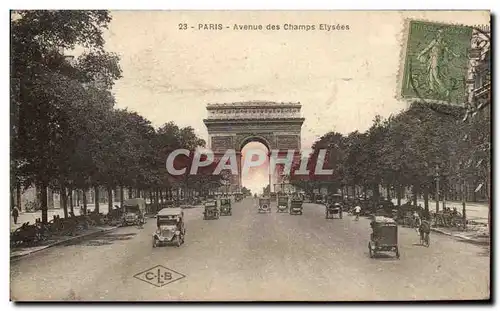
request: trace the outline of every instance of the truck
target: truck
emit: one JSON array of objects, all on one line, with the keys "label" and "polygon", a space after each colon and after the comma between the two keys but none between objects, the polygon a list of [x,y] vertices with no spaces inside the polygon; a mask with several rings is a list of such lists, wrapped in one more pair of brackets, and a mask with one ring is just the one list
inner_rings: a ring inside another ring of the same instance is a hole
[{"label": "truck", "polygon": [[144,199],[140,198],[132,198],[134,199],[129,199],[124,202],[123,207],[123,213],[122,224],[123,226],[132,225],[137,224],[135,225],[140,225],[145,224],[146,220],[145,216],[146,210],[146,203]]}]

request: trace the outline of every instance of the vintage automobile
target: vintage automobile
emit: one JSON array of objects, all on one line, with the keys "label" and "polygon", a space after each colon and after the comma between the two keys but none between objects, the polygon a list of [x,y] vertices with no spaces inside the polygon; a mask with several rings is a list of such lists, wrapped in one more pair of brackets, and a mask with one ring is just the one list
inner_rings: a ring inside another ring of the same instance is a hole
[{"label": "vintage automobile", "polygon": [[283,212],[288,212],[289,206],[289,199],[287,195],[283,194],[282,194],[278,196],[277,209],[277,211],[278,213]]},{"label": "vintage automobile", "polygon": [[156,216],[157,224],[157,228],[153,235],[153,247],[169,244],[175,245],[179,247],[184,243],[185,239],[186,230],[184,224],[183,213],[182,209],[178,208],[165,208],[160,210]]},{"label": "vintage automobile", "polygon": [[146,211],[146,203],[144,199],[140,198],[132,198],[134,199],[129,199],[125,201],[123,205],[122,224],[123,226],[132,225],[141,225],[146,223],[145,213]]},{"label": "vintage automobile", "polygon": [[319,194],[316,194],[314,197],[314,203],[318,204],[322,204],[324,203],[324,199],[323,195]]},{"label": "vintage automobile", "polygon": [[333,219],[335,214],[336,215],[341,219],[342,219],[343,213],[343,200],[342,195],[338,194],[333,194],[329,196],[325,205],[325,218],[328,219]]},{"label": "vintage automobile", "polygon": [[291,201],[289,210],[289,214],[291,215],[295,215],[299,214],[302,215],[303,213],[303,202],[300,198],[296,197],[294,198],[292,198]]},{"label": "vintage automobile", "polygon": [[259,208],[258,212],[261,213],[270,213],[271,211],[270,205],[271,201],[270,198],[259,198]]},{"label": "vintage automobile", "polygon": [[370,258],[373,258],[377,252],[384,251],[394,251],[399,260],[400,256],[398,245],[398,227],[396,222],[391,218],[380,216],[373,216],[371,223],[372,231],[368,245]]},{"label": "vintage automobile", "polygon": [[218,207],[217,200],[211,199],[213,200],[208,200],[205,202],[204,211],[204,215],[203,219],[205,220],[210,219],[219,219],[219,215],[220,215]]},{"label": "vintage automobile", "polygon": [[236,193],[235,196],[235,201],[238,202],[242,201],[243,199],[243,194],[241,193]]},{"label": "vintage automobile", "polygon": [[223,216],[231,216],[232,214],[231,199],[229,198],[221,198],[220,201],[220,215]]}]

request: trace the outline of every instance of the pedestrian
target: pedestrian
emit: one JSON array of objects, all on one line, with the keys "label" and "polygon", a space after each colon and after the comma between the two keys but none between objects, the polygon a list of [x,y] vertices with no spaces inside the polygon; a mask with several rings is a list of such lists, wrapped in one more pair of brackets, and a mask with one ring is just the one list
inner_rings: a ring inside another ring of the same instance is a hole
[{"label": "pedestrian", "polygon": [[356,221],[359,220],[360,210],[361,212],[361,207],[358,201],[357,204],[354,208],[355,219]]},{"label": "pedestrian", "polygon": [[14,224],[17,224],[17,220],[19,216],[19,211],[16,206],[14,206],[12,211],[12,215],[14,220]]}]

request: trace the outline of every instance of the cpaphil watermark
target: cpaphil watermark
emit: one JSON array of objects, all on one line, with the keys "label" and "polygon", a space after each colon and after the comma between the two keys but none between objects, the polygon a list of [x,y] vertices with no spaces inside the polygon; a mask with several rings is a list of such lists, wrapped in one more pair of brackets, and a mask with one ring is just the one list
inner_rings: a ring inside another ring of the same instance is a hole
[{"label": "cpaphil watermark", "polygon": [[[217,162],[213,151],[207,150],[197,151],[193,153],[186,149],[178,149],[169,153],[166,162],[166,167],[169,174],[176,176],[189,174],[196,175],[200,173],[200,170],[206,173],[206,168],[210,168],[215,164],[215,168],[211,169],[209,174],[218,175],[223,171],[231,171],[231,175],[239,175],[239,164],[237,152],[233,149],[228,149]],[[277,165],[281,165],[284,168],[279,172],[283,175],[310,175],[312,172],[315,175],[333,175],[333,169],[324,169],[326,159],[327,149],[320,149],[315,155],[314,173],[307,168],[310,161],[310,157],[300,157],[300,166],[292,172],[292,169],[295,163],[297,150],[289,149],[286,153],[282,150],[272,150],[268,153],[261,149],[250,149],[247,152],[241,165],[241,174],[247,174],[251,168],[260,166],[265,164],[269,157],[269,170],[270,174],[276,171]]]}]

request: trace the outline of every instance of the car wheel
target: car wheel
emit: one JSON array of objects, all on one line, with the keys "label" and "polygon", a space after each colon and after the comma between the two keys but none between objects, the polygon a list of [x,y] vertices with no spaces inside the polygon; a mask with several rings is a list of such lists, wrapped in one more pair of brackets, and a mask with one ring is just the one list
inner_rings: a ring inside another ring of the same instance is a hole
[{"label": "car wheel", "polygon": [[178,236],[176,240],[176,246],[179,247],[183,244],[182,243],[180,236]]}]

